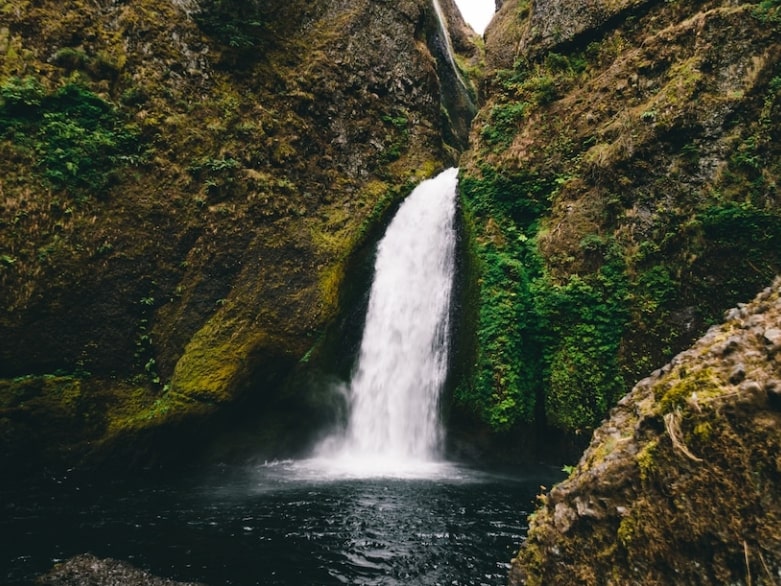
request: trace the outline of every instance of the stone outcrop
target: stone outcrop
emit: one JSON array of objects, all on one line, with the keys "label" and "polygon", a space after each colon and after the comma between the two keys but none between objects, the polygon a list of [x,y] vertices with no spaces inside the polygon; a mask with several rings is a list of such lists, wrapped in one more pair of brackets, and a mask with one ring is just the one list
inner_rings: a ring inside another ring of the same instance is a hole
[{"label": "stone outcrop", "polygon": [[590,445],[572,475],[541,498],[541,506],[532,517],[528,536],[512,566],[510,584],[776,584],[781,568],[781,472],[781,330],[781,278],[751,302],[727,311],[723,325],[713,327],[691,348],[641,382],[613,410],[608,420],[595,431]]},{"label": "stone outcrop", "polygon": [[509,0],[496,7],[502,14],[493,20],[486,35],[488,63],[491,69],[507,69],[513,67],[515,60],[533,58],[547,51],[576,46],[582,37],[594,38],[599,36],[610,23],[620,19],[622,15],[634,17],[648,5],[652,4],[654,0],[538,0],[531,2],[527,0]]},{"label": "stone outcrop", "polygon": [[81,554],[58,564],[50,571],[36,580],[36,584],[43,586],[190,586],[204,586],[199,583],[175,581],[154,576],[127,563],[108,558],[99,558],[91,554]]},{"label": "stone outcrop", "polygon": [[[134,450],[147,454],[167,447],[153,430],[180,424],[194,432],[204,419],[241,401],[250,401],[258,413],[269,412],[268,429],[283,419],[308,431],[315,427],[320,398],[287,395],[288,407],[297,405],[301,412],[275,418],[271,412],[286,378],[303,357],[312,358],[326,328],[340,312],[340,294],[350,260],[415,183],[452,163],[465,140],[470,115],[442,81],[453,77],[430,1],[287,2],[121,2],[69,0],[5,6],[0,15],[0,283],[0,425],[5,445],[1,458],[17,463],[80,461],[136,441]],[[462,23],[446,2],[447,21]],[[458,46],[469,45],[462,30]]]}]

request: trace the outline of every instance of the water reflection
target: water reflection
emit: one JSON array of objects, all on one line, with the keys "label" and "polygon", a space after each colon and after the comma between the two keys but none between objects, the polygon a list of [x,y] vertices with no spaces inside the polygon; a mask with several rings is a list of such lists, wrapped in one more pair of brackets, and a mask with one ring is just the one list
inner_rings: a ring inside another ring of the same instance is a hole
[{"label": "water reflection", "polygon": [[[286,543],[301,552],[333,580],[328,583],[362,584],[504,584],[509,561],[525,533],[526,510],[539,486],[540,472],[525,479],[501,476],[472,470],[447,463],[422,463],[391,471],[383,464],[377,476],[360,476],[355,468],[337,465],[328,460],[272,462],[245,473],[244,477],[219,488],[218,493],[229,500],[260,498],[274,509],[279,505],[289,525],[285,533]],[[272,538],[276,528],[263,525],[257,531]],[[549,470],[543,476],[550,478]]]},{"label": "water reflection", "polygon": [[0,558],[0,583],[27,584],[31,577],[49,568],[54,560],[85,552],[125,560],[162,576],[216,585],[397,584],[505,584],[508,563],[525,533],[526,514],[540,485],[561,475],[542,468],[524,478],[501,477],[444,464],[424,475],[358,478],[333,469],[323,474],[323,461],[286,461],[245,468],[219,467],[204,475],[162,483],[112,486],[58,485],[57,490],[43,489],[2,496],[0,532],[4,557]]}]

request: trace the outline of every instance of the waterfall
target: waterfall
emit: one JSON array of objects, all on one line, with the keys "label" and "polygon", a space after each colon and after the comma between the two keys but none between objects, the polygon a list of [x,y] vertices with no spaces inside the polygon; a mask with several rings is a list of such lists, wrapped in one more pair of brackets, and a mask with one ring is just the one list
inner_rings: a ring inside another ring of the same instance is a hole
[{"label": "waterfall", "polygon": [[466,82],[463,78],[455,60],[454,51],[447,24],[444,12],[438,0],[432,0],[434,9],[439,25],[442,34],[445,42],[445,48],[449,62],[459,82],[465,91],[467,96],[469,96],[470,92]]},{"label": "waterfall", "polygon": [[369,462],[372,466],[413,461],[429,462],[439,455],[442,434],[438,413],[438,400],[447,374],[450,299],[454,279],[456,186],[458,169],[450,168],[434,178],[422,182],[401,205],[378,246],[365,324],[357,363],[348,392],[350,407],[348,424],[344,437],[327,442],[320,451],[336,457]]}]

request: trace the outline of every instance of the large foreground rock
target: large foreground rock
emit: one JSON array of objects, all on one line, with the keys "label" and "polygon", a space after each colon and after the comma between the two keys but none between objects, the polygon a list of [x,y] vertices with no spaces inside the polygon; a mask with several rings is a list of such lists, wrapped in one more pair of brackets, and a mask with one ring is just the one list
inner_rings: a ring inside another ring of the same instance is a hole
[{"label": "large foreground rock", "polygon": [[544,497],[531,522],[528,537],[512,566],[510,584],[704,584],[777,584],[781,571],[781,398],[781,278],[752,302],[727,312],[725,324],[713,328],[689,350],[639,384],[614,409],[608,421],[598,429],[573,475]]}]

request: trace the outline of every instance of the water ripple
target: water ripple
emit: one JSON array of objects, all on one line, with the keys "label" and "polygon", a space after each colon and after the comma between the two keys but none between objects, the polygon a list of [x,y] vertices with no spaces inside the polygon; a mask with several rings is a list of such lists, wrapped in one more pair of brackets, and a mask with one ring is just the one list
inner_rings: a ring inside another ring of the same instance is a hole
[{"label": "water ripple", "polygon": [[202,581],[212,586],[229,585],[429,585],[505,584],[508,564],[526,531],[526,513],[540,484],[550,482],[551,474],[530,476],[524,479],[499,477],[449,466],[428,478],[382,477],[356,478],[331,474],[316,476],[313,462],[284,462],[233,470],[221,468],[207,477],[154,486],[70,487],[58,485],[53,492],[29,490],[22,494],[0,495],[0,580],[3,584],[21,584],[50,567],[54,560],[89,551],[96,555],[127,560],[159,575],[184,580]]}]

